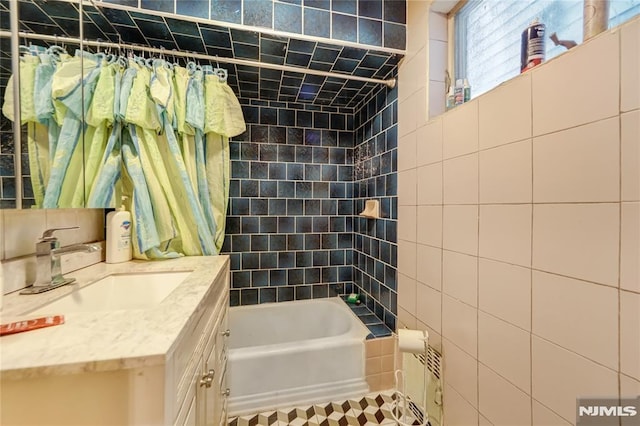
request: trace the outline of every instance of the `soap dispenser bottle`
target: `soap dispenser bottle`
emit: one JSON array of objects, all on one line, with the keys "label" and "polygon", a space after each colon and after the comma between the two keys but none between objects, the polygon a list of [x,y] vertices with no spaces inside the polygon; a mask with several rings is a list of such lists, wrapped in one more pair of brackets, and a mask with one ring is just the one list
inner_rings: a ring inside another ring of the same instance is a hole
[{"label": "soap dispenser bottle", "polygon": [[131,220],[131,213],[125,210],[124,201],[127,197],[122,197],[123,203],[120,208],[115,211],[108,213],[106,219],[106,230],[107,234],[106,241],[106,263],[119,263],[128,261],[132,259],[131,232],[132,223]]}]

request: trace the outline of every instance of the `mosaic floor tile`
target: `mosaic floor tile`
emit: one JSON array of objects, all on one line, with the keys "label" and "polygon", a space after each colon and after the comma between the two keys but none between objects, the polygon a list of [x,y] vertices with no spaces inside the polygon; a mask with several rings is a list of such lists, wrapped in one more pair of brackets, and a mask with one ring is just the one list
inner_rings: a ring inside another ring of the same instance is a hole
[{"label": "mosaic floor tile", "polygon": [[[395,398],[393,392],[388,391],[376,393],[353,399],[309,406],[285,408],[256,414],[230,418],[229,426],[282,426],[286,425],[295,426],[361,426],[384,425],[395,425],[396,423],[391,412]],[[412,417],[413,425],[421,424]]]}]

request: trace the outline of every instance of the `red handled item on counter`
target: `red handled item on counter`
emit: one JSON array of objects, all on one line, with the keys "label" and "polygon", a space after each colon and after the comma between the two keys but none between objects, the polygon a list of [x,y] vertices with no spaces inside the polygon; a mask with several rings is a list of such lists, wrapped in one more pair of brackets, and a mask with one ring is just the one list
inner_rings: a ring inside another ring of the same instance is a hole
[{"label": "red handled item on counter", "polygon": [[64,315],[53,315],[55,316],[50,316],[32,319],[18,321],[0,325],[0,336],[18,333],[52,326],[64,324]]}]

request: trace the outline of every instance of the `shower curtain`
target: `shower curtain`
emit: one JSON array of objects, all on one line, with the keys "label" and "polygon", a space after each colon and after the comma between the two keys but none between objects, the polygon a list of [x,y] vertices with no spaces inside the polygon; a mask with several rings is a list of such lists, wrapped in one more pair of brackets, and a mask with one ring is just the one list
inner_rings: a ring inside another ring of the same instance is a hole
[{"label": "shower curtain", "polygon": [[[127,57],[78,51],[72,57],[58,46],[47,48],[31,46],[24,49],[20,59],[21,83],[21,123],[27,125],[29,165],[36,207],[52,208],[78,207],[101,208],[119,206],[123,201],[126,209],[132,212],[134,257],[140,259],[160,259],[188,255],[214,255],[220,252],[224,238],[225,221],[228,204],[230,174],[229,159],[229,138],[243,133],[246,128],[240,104],[226,81],[226,71],[207,65],[201,66],[193,62],[181,66],[159,58],[141,58],[130,53]],[[2,110],[7,119],[13,120],[12,80],[9,80]]]}]

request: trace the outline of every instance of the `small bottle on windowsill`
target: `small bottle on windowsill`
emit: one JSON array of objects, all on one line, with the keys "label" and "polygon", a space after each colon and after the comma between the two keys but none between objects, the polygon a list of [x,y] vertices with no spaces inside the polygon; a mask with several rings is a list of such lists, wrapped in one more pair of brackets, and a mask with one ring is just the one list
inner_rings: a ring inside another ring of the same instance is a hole
[{"label": "small bottle on windowsill", "polygon": [[446,103],[445,107],[447,111],[451,109],[455,106],[454,103],[454,96],[453,87],[451,87],[450,86],[449,91],[446,97]]},{"label": "small bottle on windowsill", "polygon": [[464,103],[464,93],[463,80],[461,79],[457,79],[456,82],[454,89],[454,105],[456,106],[460,105]]}]

